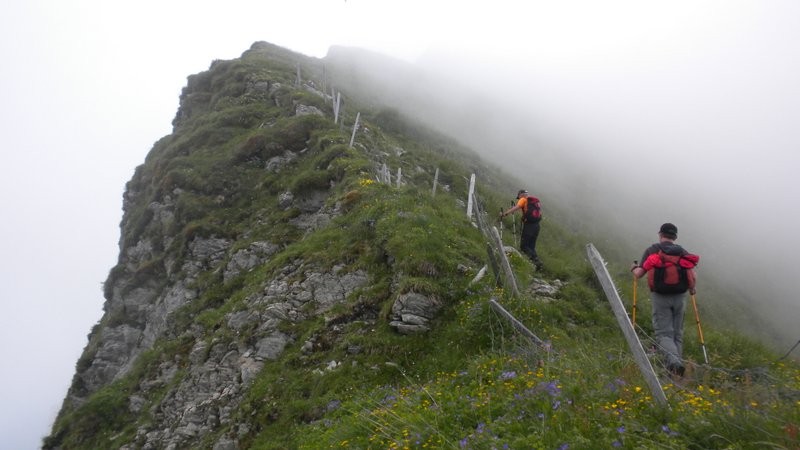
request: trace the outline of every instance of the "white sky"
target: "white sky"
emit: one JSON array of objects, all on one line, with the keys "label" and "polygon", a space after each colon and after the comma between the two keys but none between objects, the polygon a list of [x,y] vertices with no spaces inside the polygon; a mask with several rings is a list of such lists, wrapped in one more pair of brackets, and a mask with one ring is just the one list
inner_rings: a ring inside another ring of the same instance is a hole
[{"label": "white sky", "polygon": [[[0,249],[0,318],[0,450],[38,448],[62,401],[91,327],[101,318],[103,302],[101,284],[116,261],[123,188],[156,140],[169,133],[186,76],[206,70],[212,60],[237,58],[256,41],[268,41],[310,56],[323,57],[331,45],[359,46],[409,60],[437,58],[463,66],[474,65],[475,75],[489,69],[506,74],[515,87],[530,87],[549,137],[573,148],[595,149],[585,157],[618,161],[638,184],[647,179],[644,155],[654,148],[687,164],[682,178],[725,181],[705,185],[695,209],[714,212],[705,224],[749,240],[756,232],[775,235],[775,246],[788,244],[798,219],[797,182],[800,105],[800,2],[782,1],[511,1],[474,2],[405,0],[177,1],[25,0],[0,6],[0,130],[2,135]],[[733,225],[743,210],[762,219],[749,221],[746,237]],[[732,197],[745,199],[747,206],[732,202]],[[663,219],[647,217],[655,228]]]}]

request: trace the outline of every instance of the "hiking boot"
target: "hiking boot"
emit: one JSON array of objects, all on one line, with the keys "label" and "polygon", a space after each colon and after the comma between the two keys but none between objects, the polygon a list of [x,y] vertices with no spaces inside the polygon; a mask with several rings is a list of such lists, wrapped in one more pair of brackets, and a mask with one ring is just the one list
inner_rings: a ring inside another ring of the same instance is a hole
[{"label": "hiking boot", "polygon": [[675,365],[670,365],[668,368],[669,372],[678,377],[683,377],[685,373],[685,367],[681,364],[673,364]]}]

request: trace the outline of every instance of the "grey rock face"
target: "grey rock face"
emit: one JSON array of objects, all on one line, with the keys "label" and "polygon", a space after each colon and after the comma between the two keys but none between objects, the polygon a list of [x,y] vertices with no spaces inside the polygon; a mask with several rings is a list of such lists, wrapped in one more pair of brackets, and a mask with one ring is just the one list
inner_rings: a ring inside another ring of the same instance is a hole
[{"label": "grey rock face", "polygon": [[324,116],[324,113],[316,107],[300,104],[298,104],[295,109],[295,116],[315,115]]},{"label": "grey rock face", "polygon": [[429,330],[429,323],[436,315],[442,307],[441,302],[433,296],[425,295],[413,292],[409,292],[399,296],[392,306],[392,318],[390,325],[400,333],[407,334],[421,332]]},{"label": "grey rock face", "polygon": [[280,248],[276,245],[268,242],[254,242],[244,249],[242,249],[233,254],[225,269],[223,276],[223,281],[227,282],[241,273],[263,264],[273,255],[278,252]]}]

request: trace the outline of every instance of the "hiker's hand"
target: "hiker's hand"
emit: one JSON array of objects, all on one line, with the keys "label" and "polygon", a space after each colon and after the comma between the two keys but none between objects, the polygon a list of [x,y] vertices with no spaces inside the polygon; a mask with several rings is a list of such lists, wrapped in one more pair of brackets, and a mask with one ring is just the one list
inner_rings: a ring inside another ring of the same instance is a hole
[{"label": "hiker's hand", "polygon": [[696,289],[694,288],[690,288],[689,291],[690,295],[695,295],[696,293]]},{"label": "hiker's hand", "polygon": [[499,216],[499,219],[503,219],[505,217],[505,213],[503,212],[501,212]]}]

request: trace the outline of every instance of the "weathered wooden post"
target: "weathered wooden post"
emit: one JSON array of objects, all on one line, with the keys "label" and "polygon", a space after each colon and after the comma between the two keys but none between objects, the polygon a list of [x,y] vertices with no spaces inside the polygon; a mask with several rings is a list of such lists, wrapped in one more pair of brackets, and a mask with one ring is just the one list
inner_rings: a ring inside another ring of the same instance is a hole
[{"label": "weathered wooden post", "polygon": [[350,141],[349,145],[352,149],[353,145],[355,136],[359,123],[360,116],[360,112],[358,112],[354,123]]},{"label": "weathered wooden post", "polygon": [[402,168],[398,167],[396,179],[396,184],[399,189],[401,186],[401,182],[402,174],[401,169]]},{"label": "weathered wooden post", "polygon": [[510,322],[512,326],[535,343],[541,348],[550,353],[551,348],[550,345],[545,342],[538,337],[526,327],[522,323],[506,310],[492,297],[489,301],[490,307]]},{"label": "weathered wooden post", "polygon": [[333,101],[334,117],[334,123],[338,123],[338,119],[340,110],[341,100],[341,93],[337,92]]},{"label": "weathered wooden post", "polygon": [[599,253],[590,242],[586,247],[588,257],[601,284],[618,322],[633,354],[634,359],[639,367],[656,401],[663,406],[669,407],[665,394],[627,314],[621,299],[607,269],[604,261]]},{"label": "weathered wooden post", "polygon": [[515,278],[506,254],[505,255],[504,246],[500,237],[497,228],[493,226],[491,229],[494,240],[499,252],[500,263],[505,275],[507,287],[511,289],[513,296],[519,296],[520,294]]},{"label": "weathered wooden post", "polygon": [[470,182],[469,186],[467,206],[467,217],[472,217],[472,207],[473,201],[472,201],[474,193],[475,185],[475,179],[476,177],[474,173],[470,176]]},{"label": "weathered wooden post", "polygon": [[439,168],[437,167],[435,171],[434,179],[433,181],[432,196],[435,196],[436,192],[439,174]]}]

